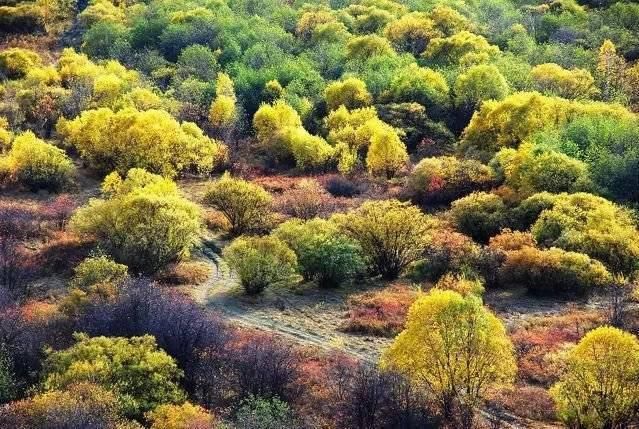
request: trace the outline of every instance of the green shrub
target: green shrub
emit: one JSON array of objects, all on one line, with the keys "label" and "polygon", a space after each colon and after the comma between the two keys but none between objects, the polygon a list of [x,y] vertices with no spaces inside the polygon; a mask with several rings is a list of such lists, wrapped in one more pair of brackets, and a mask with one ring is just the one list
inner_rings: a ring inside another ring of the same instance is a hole
[{"label": "green shrub", "polygon": [[319,219],[309,221],[291,220],[280,225],[273,233],[277,237],[288,244],[291,249],[296,253],[301,274],[308,280],[316,280],[320,287],[334,287],[348,280],[361,271],[363,265],[360,247],[356,241],[341,234],[336,226],[328,221]]},{"label": "green shrub", "polygon": [[290,279],[297,271],[297,259],[295,253],[283,242],[277,238],[270,236],[266,237],[241,237],[236,239],[224,250],[223,255],[228,264],[236,271],[245,290],[249,294],[257,294],[261,292],[267,287],[272,284]]},{"label": "green shrub", "polygon": [[482,243],[486,243],[490,237],[494,235],[507,224],[508,212],[503,200],[497,195],[484,192],[475,192],[467,196],[453,202],[450,210],[450,214],[453,222],[459,231]]},{"label": "green shrub", "polygon": [[395,200],[367,201],[356,209],[344,214],[337,214],[331,218],[339,227],[341,231],[357,241],[362,248],[365,259],[373,273],[380,274],[386,279],[394,279],[409,265],[420,258],[429,240],[429,234],[436,224],[433,218],[422,213],[420,209],[415,206]]},{"label": "green shrub", "polygon": [[235,426],[239,429],[274,429],[298,427],[299,423],[296,420],[292,411],[287,403],[275,398],[270,398],[254,397],[252,396],[243,400],[237,412]]},{"label": "green shrub", "polygon": [[501,149],[491,161],[491,165],[504,179],[506,185],[516,190],[524,196],[543,191],[554,193],[567,192],[573,192],[590,188],[591,186],[587,165],[583,162],[556,151],[545,148],[535,146],[529,143],[524,143],[517,149],[507,148]]},{"label": "green shrub", "polygon": [[558,195],[547,192],[540,192],[529,197],[522,201],[513,211],[513,221],[517,229],[524,230],[528,230],[535,222],[539,216],[544,210],[552,208],[558,196]]},{"label": "green shrub", "polygon": [[63,389],[80,382],[91,382],[101,386],[116,394],[126,416],[140,419],[143,414],[161,404],[184,402],[185,396],[178,383],[183,374],[172,357],[158,348],[154,337],[148,335],[139,337],[124,338],[118,337],[89,337],[85,334],[75,334],[76,344],[64,350],[50,352],[44,364],[44,376],[43,387],[47,390]]},{"label": "green shrub", "polygon": [[103,283],[117,284],[126,279],[128,272],[126,265],[120,264],[105,256],[95,256],[84,259],[74,270],[74,275],[71,281],[71,286],[87,291],[92,286]]}]

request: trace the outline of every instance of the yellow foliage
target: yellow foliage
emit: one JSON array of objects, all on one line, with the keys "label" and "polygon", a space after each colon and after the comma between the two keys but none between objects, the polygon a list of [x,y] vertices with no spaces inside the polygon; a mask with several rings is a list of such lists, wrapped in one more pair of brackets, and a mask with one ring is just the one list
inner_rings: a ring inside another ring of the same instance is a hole
[{"label": "yellow foliage", "polygon": [[348,78],[341,81],[334,82],[328,85],[325,90],[325,97],[329,110],[334,110],[343,105],[348,109],[352,109],[367,106],[372,102],[372,98],[366,87],[365,83],[361,80],[356,78]]},{"label": "yellow foliage", "polygon": [[272,105],[263,104],[254,116],[253,123],[257,133],[258,141],[268,155],[280,162],[294,160],[299,168],[321,168],[331,159],[334,152],[333,148],[321,137],[312,135],[303,128],[301,119],[296,111],[284,101],[280,100]]},{"label": "yellow foliage", "polygon": [[89,27],[96,23],[100,22],[123,23],[126,21],[125,10],[124,8],[116,6],[109,0],[92,0],[88,6],[77,16],[82,26]]},{"label": "yellow foliage", "polygon": [[496,152],[502,147],[516,147],[528,137],[534,133],[548,127],[556,127],[565,123],[574,117],[589,115],[607,115],[623,118],[633,119],[633,115],[627,110],[619,105],[596,102],[586,102],[572,101],[557,97],[544,96],[536,92],[519,92],[511,95],[500,101],[487,101],[482,104],[480,110],[476,111],[464,132],[460,144],[461,151],[487,161]]},{"label": "yellow foliage", "polygon": [[563,68],[557,64],[549,63],[536,65],[531,71],[531,75],[536,87],[540,92],[571,99],[588,98],[597,94],[598,90],[594,85],[594,79],[588,70],[576,68],[569,70]]},{"label": "yellow foliage", "polygon": [[190,250],[198,240],[202,225],[199,207],[181,196],[174,182],[139,169],[130,169],[126,179],[114,180],[110,175],[109,193],[105,199],[93,199],[85,206],[76,211],[71,221],[71,228],[79,233],[96,239],[102,248],[118,262],[128,265],[135,272],[153,273],[168,263],[188,255]]},{"label": "yellow foliage", "polygon": [[181,405],[166,404],[158,406],[156,409],[146,414],[146,418],[151,422],[151,429],[189,429],[193,428],[204,429],[215,429],[215,418],[202,407],[186,402]]},{"label": "yellow foliage", "polygon": [[386,127],[381,127],[373,132],[366,158],[366,163],[369,173],[376,175],[384,174],[387,178],[391,178],[405,165],[408,160],[408,156],[405,145],[401,141],[395,130],[388,126]]},{"label": "yellow foliage", "polygon": [[613,427],[624,427],[633,417],[639,404],[639,384],[636,380],[639,376],[639,342],[634,335],[612,327],[600,327],[589,332],[566,356],[566,370],[558,382],[551,388],[550,393],[556,403],[559,417],[570,427],[598,428]]},{"label": "yellow foliage", "polygon": [[47,189],[55,191],[59,190],[70,182],[75,171],[74,165],[64,151],[38,138],[32,132],[28,131],[16,137],[4,159],[11,175],[19,182],[27,186],[32,190]]},{"label": "yellow foliage", "polygon": [[116,112],[106,108],[84,111],[80,116],[72,120],[61,119],[56,128],[67,144],[76,148],[82,158],[94,168],[104,172],[116,170],[124,174],[129,168],[137,167],[172,177],[188,169],[194,169],[200,172],[209,172],[225,161],[227,147],[207,137],[194,123],[185,122],[180,124],[167,112],[160,110],[139,111],[133,108],[126,108]]},{"label": "yellow foliage", "polygon": [[426,14],[419,12],[411,12],[388,24],[384,31],[386,38],[391,41],[397,50],[409,52],[416,56],[422,53],[426,48],[430,40],[443,36],[442,32],[435,28],[435,24]]},{"label": "yellow foliage", "polygon": [[458,63],[466,64],[470,63],[483,62],[478,60],[497,55],[500,52],[498,47],[490,44],[483,36],[464,30],[447,37],[433,39],[429,44],[423,55],[426,58],[436,62],[440,62],[445,64]]},{"label": "yellow foliage", "polygon": [[512,344],[501,321],[493,314],[483,307],[480,299],[472,295],[464,297],[455,292],[435,289],[426,295],[417,299],[409,311],[405,329],[384,353],[381,360],[381,367],[398,371],[406,376],[418,387],[423,388],[434,396],[442,409],[445,417],[450,418],[451,401],[457,400],[463,406],[471,409],[479,405],[488,389],[512,383],[517,369]]},{"label": "yellow foliage", "polygon": [[42,64],[42,60],[36,52],[26,49],[16,47],[3,50],[0,53],[0,74],[3,74],[10,78],[20,78],[27,74],[30,69],[40,66]]}]

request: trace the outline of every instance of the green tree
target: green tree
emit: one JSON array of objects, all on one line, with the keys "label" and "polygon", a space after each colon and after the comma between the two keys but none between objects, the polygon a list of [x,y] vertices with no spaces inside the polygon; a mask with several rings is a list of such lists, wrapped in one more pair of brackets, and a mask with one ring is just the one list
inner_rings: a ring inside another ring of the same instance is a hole
[{"label": "green tree", "polygon": [[535,133],[547,128],[562,126],[570,119],[588,116],[608,116],[626,119],[632,119],[633,115],[621,106],[607,103],[571,101],[556,97],[547,97],[535,92],[520,92],[511,95],[500,101],[485,101],[474,115],[464,131],[459,148],[465,154],[487,161],[502,147],[517,147]]},{"label": "green tree", "polygon": [[429,68],[421,67],[413,63],[398,72],[390,83],[389,95],[394,102],[417,102],[430,109],[445,106],[449,101],[449,87],[443,75]]},{"label": "green tree", "polygon": [[435,221],[423,213],[415,206],[395,200],[386,200],[382,201],[370,201],[366,202],[356,209],[344,214],[337,214],[331,218],[339,227],[346,234],[359,242],[367,262],[374,273],[380,274],[386,279],[395,279],[410,263],[419,259],[429,240],[428,235],[435,225]]},{"label": "green tree", "polygon": [[0,404],[4,404],[14,398],[16,385],[15,384],[15,379],[12,368],[12,363],[4,346],[0,344]]},{"label": "green tree", "polygon": [[295,275],[297,268],[297,259],[295,254],[284,242],[272,236],[264,237],[241,237],[234,240],[229,246],[224,249],[223,256],[231,268],[236,271],[247,294],[257,294],[261,292],[267,287],[275,283],[289,280]]},{"label": "green tree", "polygon": [[81,382],[92,382],[114,392],[122,405],[125,415],[141,419],[144,413],[153,409],[162,404],[183,402],[185,396],[178,383],[182,375],[173,358],[158,348],[154,336],[145,336],[128,338],[112,337],[90,337],[85,334],[75,334],[76,343],[67,349],[56,351],[50,351],[44,363],[44,378],[43,385],[46,390],[56,390],[65,388]]},{"label": "green tree", "polygon": [[506,185],[510,186],[524,196],[544,191],[552,193],[573,192],[588,189],[591,184],[587,165],[583,162],[561,153],[528,143],[524,143],[518,149],[506,148],[499,151],[491,163],[498,175],[503,177]]},{"label": "green tree", "polygon": [[265,228],[269,223],[271,212],[272,197],[263,187],[238,178],[234,178],[226,172],[220,179],[212,183],[208,188],[204,197],[204,204],[214,208],[223,214],[231,226],[230,234],[237,235]]},{"label": "green tree", "polygon": [[177,73],[185,78],[189,77],[193,77],[205,82],[214,80],[219,68],[216,55],[209,47],[196,44],[187,47],[180,52],[177,63]]},{"label": "green tree", "polygon": [[559,418],[570,427],[597,428],[616,428],[625,427],[636,418],[639,407],[639,385],[637,381],[639,374],[639,342],[635,336],[613,327],[601,327],[591,331],[573,348],[567,354],[565,371],[558,382],[551,388],[550,393],[556,403]]},{"label": "green tree", "polygon": [[455,102],[458,106],[473,110],[477,108],[484,100],[500,100],[507,96],[510,90],[507,81],[495,65],[474,65],[458,76],[454,84]]},{"label": "green tree", "polygon": [[465,297],[453,291],[435,290],[417,300],[410,308],[405,329],[384,353],[381,360],[382,367],[400,372],[417,385],[423,386],[436,401],[445,419],[457,427],[472,428],[474,409],[480,405],[488,389],[512,383],[517,369],[513,347],[500,320],[482,305],[481,299],[471,294]]}]

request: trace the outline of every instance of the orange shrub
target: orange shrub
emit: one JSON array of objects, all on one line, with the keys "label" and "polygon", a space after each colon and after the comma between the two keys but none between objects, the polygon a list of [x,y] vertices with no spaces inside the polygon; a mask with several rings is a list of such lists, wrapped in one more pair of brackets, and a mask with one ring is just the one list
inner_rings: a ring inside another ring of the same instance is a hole
[{"label": "orange shrub", "polygon": [[520,250],[524,247],[536,247],[536,244],[532,235],[528,232],[513,231],[509,229],[504,229],[497,235],[490,238],[488,246],[491,250],[504,251]]},{"label": "orange shrub", "polygon": [[402,285],[394,285],[378,291],[368,292],[349,298],[347,319],[340,328],[344,331],[391,337],[396,335],[403,329],[408,309],[417,297],[418,293],[415,289]]},{"label": "orange shrub", "polygon": [[518,376],[523,381],[548,386],[558,379],[557,369],[552,364],[552,354],[561,350],[565,345],[575,343],[588,331],[604,322],[603,314],[596,312],[582,310],[580,311],[571,311],[564,315],[540,317],[532,319],[524,326],[513,332],[511,336],[517,355],[519,371]]}]

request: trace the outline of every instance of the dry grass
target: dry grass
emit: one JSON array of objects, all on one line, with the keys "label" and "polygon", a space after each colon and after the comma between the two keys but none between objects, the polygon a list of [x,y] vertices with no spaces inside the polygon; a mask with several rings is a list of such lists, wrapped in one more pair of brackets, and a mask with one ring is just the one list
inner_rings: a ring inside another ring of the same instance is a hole
[{"label": "dry grass", "polygon": [[211,274],[211,270],[209,266],[203,262],[191,261],[187,261],[169,265],[155,276],[157,281],[168,285],[196,285],[201,284],[206,281]]}]

